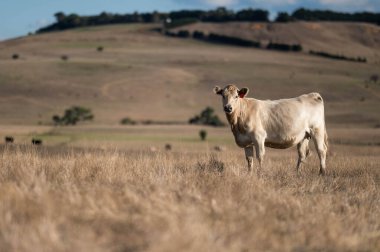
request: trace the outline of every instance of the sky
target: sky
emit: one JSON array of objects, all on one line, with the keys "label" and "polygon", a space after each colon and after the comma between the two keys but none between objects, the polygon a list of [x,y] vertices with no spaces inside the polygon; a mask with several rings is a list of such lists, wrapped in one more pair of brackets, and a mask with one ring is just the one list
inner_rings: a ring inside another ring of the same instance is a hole
[{"label": "sky", "polygon": [[42,27],[54,22],[54,13],[61,11],[67,14],[74,13],[81,15],[91,15],[98,14],[104,11],[114,13],[131,13],[135,11],[141,12],[162,11],[168,11],[184,9],[211,9],[222,6],[237,10],[244,8],[262,8],[270,11],[272,19],[278,11],[284,11],[291,12],[296,9],[302,7],[313,9],[328,9],[347,12],[363,11],[380,12],[380,0],[0,0],[0,40],[3,40],[25,35],[30,32],[33,32]]}]

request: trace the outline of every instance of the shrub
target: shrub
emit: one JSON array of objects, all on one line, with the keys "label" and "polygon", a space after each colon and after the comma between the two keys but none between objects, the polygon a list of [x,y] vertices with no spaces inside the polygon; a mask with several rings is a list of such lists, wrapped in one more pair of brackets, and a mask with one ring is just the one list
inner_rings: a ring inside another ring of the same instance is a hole
[{"label": "shrub", "polygon": [[267,49],[272,50],[289,51],[295,51],[297,52],[302,51],[302,46],[299,44],[290,44],[278,43],[274,43],[271,42],[267,45]]},{"label": "shrub", "polygon": [[185,30],[180,30],[177,34],[178,37],[182,38],[186,38],[190,37],[190,35],[189,31]]},{"label": "shrub", "polygon": [[126,125],[136,125],[137,123],[136,121],[128,117],[124,118],[120,121],[121,124]]},{"label": "shrub", "polygon": [[58,115],[54,115],[53,114],[52,119],[54,123],[54,125],[60,125],[61,123],[61,117]]},{"label": "shrub", "polygon": [[150,125],[154,124],[154,121],[149,119],[145,120],[143,120],[142,119],[141,124],[146,125]]},{"label": "shrub", "polygon": [[168,36],[172,37],[176,37],[177,34],[173,32],[169,31],[165,31],[165,35]]},{"label": "shrub", "polygon": [[62,55],[61,58],[61,60],[66,61],[69,59],[69,56],[65,55]]},{"label": "shrub", "polygon": [[194,31],[193,34],[193,38],[196,39],[204,39],[205,37],[204,33],[201,31]]},{"label": "shrub", "polygon": [[296,44],[292,45],[292,51],[296,51],[297,52],[302,51],[302,46],[299,44]]},{"label": "shrub", "polygon": [[104,48],[103,46],[99,46],[98,48],[97,46],[97,51],[100,52],[101,52],[105,49]]},{"label": "shrub", "polygon": [[379,75],[378,74],[374,74],[370,76],[370,81],[376,83],[377,83],[379,79]]},{"label": "shrub", "polygon": [[12,59],[16,60],[19,59],[19,54],[13,54],[12,57]]},{"label": "shrub", "polygon": [[70,108],[65,110],[64,115],[61,117],[57,115],[53,115],[52,119],[55,125],[76,125],[78,122],[83,121],[93,120],[94,116],[91,111],[90,109],[82,107],[76,106],[74,106]]},{"label": "shrub", "polygon": [[210,41],[219,43],[235,45],[239,46],[250,47],[254,47],[258,48],[262,46],[261,45],[260,42],[248,40],[236,37],[229,36],[216,34],[214,33],[210,33],[208,37],[208,38]]},{"label": "shrub", "polygon": [[205,141],[207,136],[207,131],[205,130],[200,130],[199,133],[199,135],[202,141]]},{"label": "shrub", "polygon": [[200,114],[201,115],[197,115],[192,118],[189,119],[189,123],[191,124],[204,125],[208,125],[217,127],[220,126],[224,126],[225,124],[221,121],[217,115],[214,115],[214,109],[210,107],[206,107]]},{"label": "shrub", "polygon": [[353,58],[355,57],[347,57],[343,55],[341,55],[333,54],[321,51],[315,51],[311,50],[310,49],[309,54],[319,56],[328,58],[338,60],[343,60],[357,62],[364,63],[368,62],[367,61],[365,57],[362,58],[362,57]]},{"label": "shrub", "polygon": [[172,150],[172,145],[168,143],[166,144],[165,145],[165,150],[168,151]]}]

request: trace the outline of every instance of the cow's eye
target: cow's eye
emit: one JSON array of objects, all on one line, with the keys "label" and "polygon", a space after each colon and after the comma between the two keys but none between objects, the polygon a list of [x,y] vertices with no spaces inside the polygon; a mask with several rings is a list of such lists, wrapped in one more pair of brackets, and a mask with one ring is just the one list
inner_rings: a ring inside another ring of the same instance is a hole
[{"label": "cow's eye", "polygon": [[237,100],[238,96],[237,94],[235,98],[236,98]]}]

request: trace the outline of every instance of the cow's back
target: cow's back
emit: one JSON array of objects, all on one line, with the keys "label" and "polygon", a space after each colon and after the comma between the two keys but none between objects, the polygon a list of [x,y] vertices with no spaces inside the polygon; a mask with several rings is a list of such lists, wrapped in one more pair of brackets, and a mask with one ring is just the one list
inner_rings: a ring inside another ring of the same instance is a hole
[{"label": "cow's back", "polygon": [[266,132],[268,139],[274,142],[287,141],[296,143],[301,137],[302,139],[304,133],[310,129],[324,125],[324,115],[323,100],[320,94],[316,93],[310,93],[294,98],[284,99],[271,101],[269,100],[265,101],[253,100],[258,103],[259,115],[256,119],[256,123],[259,119],[261,125]]}]

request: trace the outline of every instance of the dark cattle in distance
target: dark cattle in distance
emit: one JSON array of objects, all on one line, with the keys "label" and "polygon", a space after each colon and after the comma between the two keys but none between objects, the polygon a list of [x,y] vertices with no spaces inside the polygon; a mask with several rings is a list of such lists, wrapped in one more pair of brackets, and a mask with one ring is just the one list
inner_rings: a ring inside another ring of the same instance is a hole
[{"label": "dark cattle in distance", "polygon": [[168,151],[172,150],[172,145],[170,144],[166,144],[165,146],[165,150]]},{"label": "dark cattle in distance", "polygon": [[40,139],[32,139],[32,145],[42,145],[42,140]]},{"label": "dark cattle in distance", "polygon": [[5,139],[5,141],[7,144],[15,142],[14,141],[14,137],[10,136],[6,136]]}]

